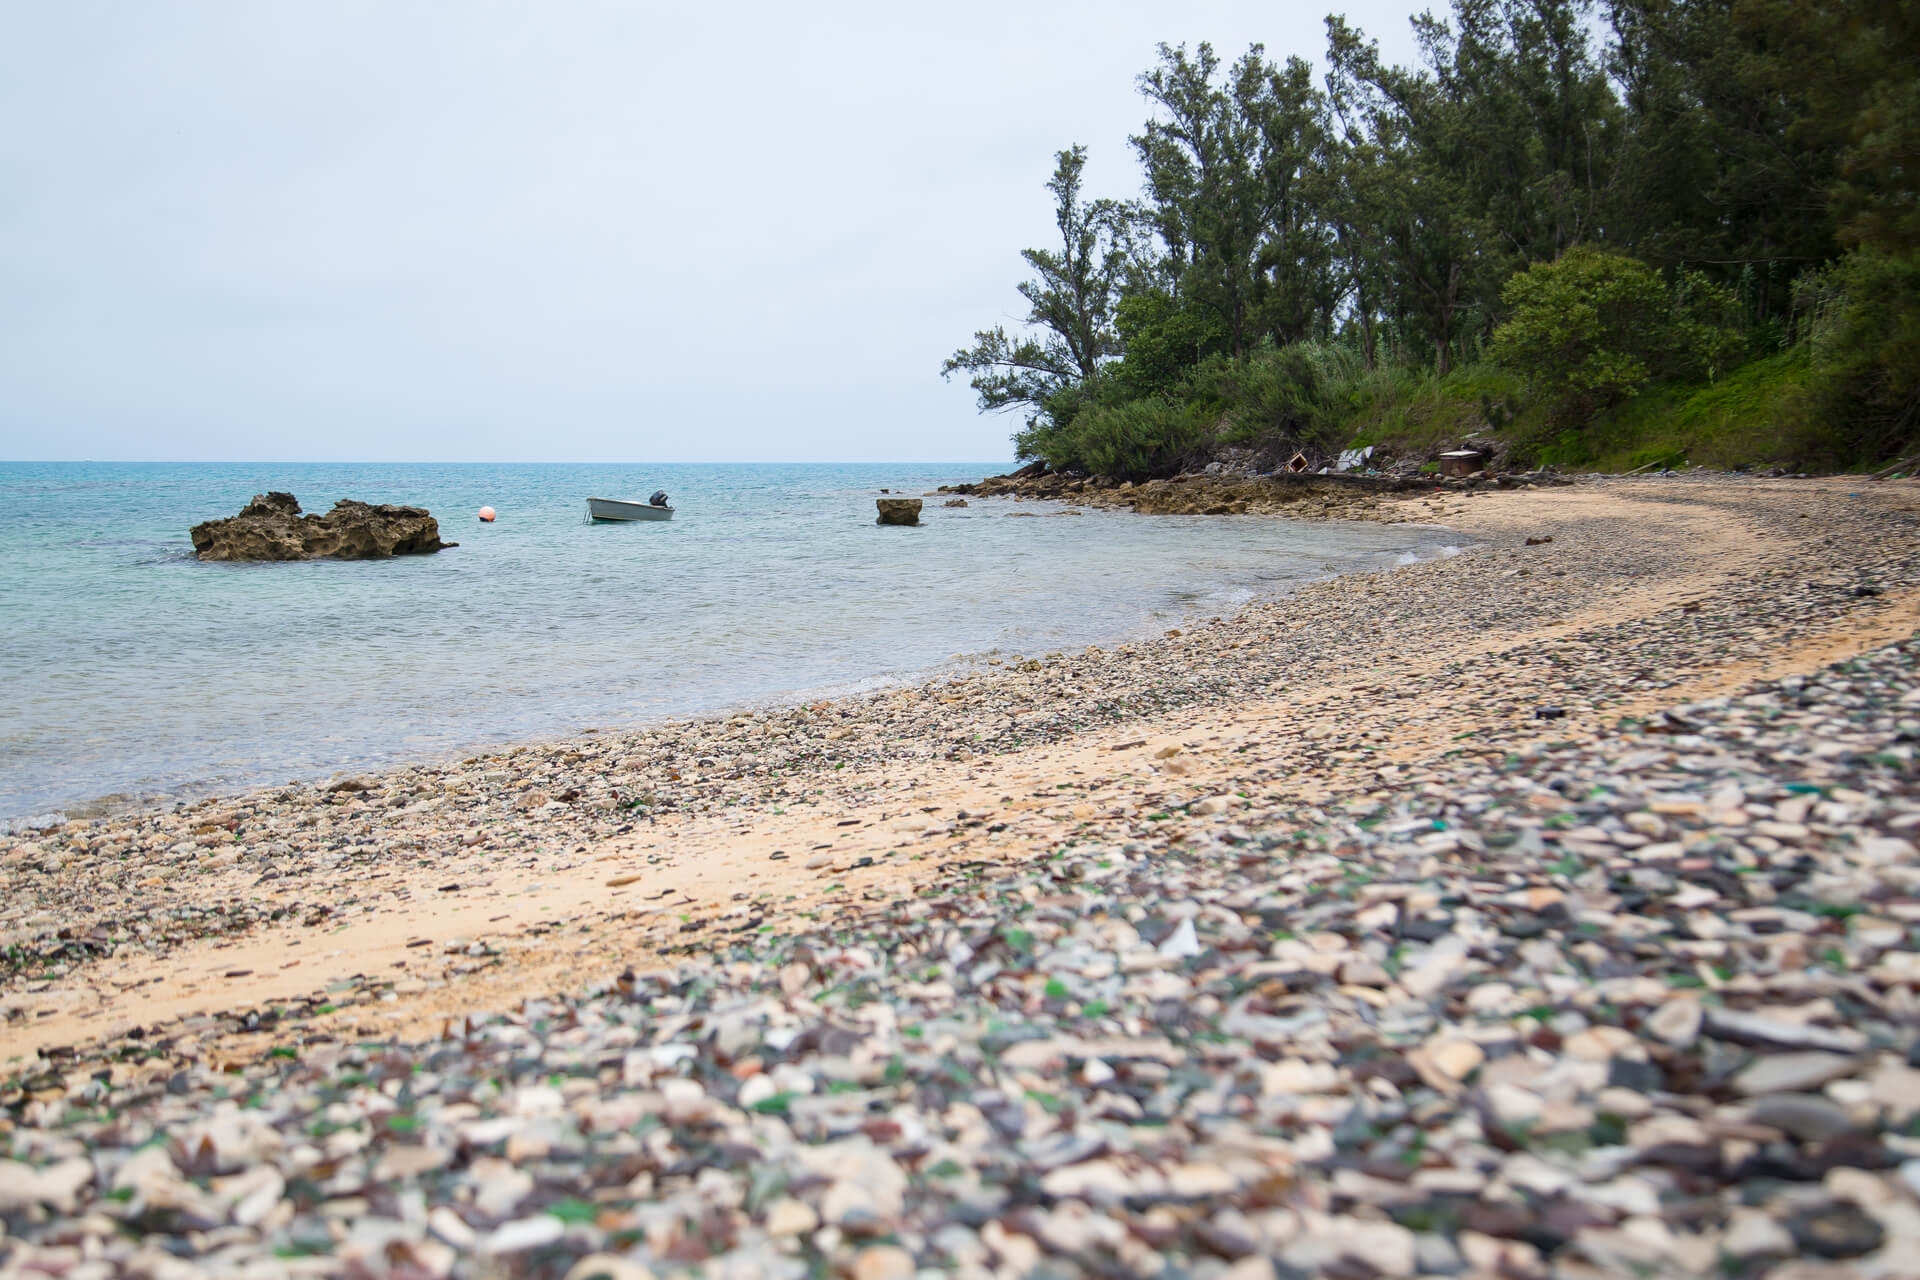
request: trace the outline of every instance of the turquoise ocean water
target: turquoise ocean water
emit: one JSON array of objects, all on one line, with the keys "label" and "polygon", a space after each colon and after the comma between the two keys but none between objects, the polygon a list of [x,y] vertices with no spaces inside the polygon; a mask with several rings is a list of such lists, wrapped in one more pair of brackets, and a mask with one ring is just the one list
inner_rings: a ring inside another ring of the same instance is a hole
[{"label": "turquoise ocean water", "polygon": [[[1114,513],[1038,519],[1008,517],[1048,505],[974,499],[962,510],[929,498],[922,528],[876,528],[873,501],[882,487],[912,495],[998,470],[991,465],[445,465],[0,463],[0,820],[120,798],[228,790],[540,738],[908,679],[965,656],[1032,654],[1145,634],[1322,576],[1442,554],[1449,535],[1436,529]],[[272,488],[295,492],[306,510],[324,512],[340,496],[427,506],[458,549],[386,562],[209,565],[194,560],[186,530]],[[588,525],[585,496],[642,497],[663,486],[679,510],[667,524]],[[476,522],[480,505],[498,508],[497,524]]]}]

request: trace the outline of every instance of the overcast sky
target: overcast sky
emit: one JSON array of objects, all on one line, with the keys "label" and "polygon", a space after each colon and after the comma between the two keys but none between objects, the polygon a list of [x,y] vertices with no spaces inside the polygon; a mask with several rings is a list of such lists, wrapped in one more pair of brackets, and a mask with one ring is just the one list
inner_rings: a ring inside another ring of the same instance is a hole
[{"label": "overcast sky", "polygon": [[[1049,242],[1052,152],[1076,141],[1090,146],[1093,194],[1137,195],[1138,175],[1126,142],[1146,112],[1134,84],[1158,43],[1209,40],[1227,57],[1260,40],[1272,56],[1321,54],[1323,9],[1270,3],[982,0],[966,5],[874,3],[260,3],[0,0],[0,458],[536,461],[1005,460],[1014,419],[978,415],[964,382],[942,383],[938,363],[977,328],[1019,316],[1020,247]],[[1396,60],[1410,57],[1406,3],[1376,0],[1342,8]]]}]

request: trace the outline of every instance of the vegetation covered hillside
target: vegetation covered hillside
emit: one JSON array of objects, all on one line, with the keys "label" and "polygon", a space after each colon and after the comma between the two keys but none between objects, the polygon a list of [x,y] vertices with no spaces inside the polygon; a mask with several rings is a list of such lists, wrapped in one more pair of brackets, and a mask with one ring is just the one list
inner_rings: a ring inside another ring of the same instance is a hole
[{"label": "vegetation covered hillside", "polygon": [[1514,462],[1621,468],[1668,462],[1836,469],[1879,465],[1920,451],[1920,11],[1901,0],[1607,0],[1456,0],[1450,18],[1416,18],[1421,66],[1393,67],[1344,18],[1329,18],[1325,77],[1297,56],[1275,65],[1259,45],[1227,64],[1208,46],[1168,48],[1138,82],[1150,114],[1130,143],[1143,172],[1139,199],[1093,198],[1082,187],[1086,148],[1060,151],[1051,183],[1059,241],[1025,252],[1027,325],[981,331],[943,369],[968,376],[983,409],[1023,412],[1016,450],[1055,469],[1135,479],[1173,473],[1232,449],[1272,460],[1301,449],[1318,460],[1356,443],[1416,454],[1477,439]]}]

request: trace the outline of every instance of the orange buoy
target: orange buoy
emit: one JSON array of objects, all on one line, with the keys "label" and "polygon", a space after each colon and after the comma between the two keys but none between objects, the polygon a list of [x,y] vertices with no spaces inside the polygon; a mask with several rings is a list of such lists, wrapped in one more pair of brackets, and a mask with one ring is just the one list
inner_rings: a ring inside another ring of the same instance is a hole
[{"label": "orange buoy", "polygon": [[496,518],[496,510],[490,506],[482,506],[477,513],[480,521],[485,522],[493,522]]}]

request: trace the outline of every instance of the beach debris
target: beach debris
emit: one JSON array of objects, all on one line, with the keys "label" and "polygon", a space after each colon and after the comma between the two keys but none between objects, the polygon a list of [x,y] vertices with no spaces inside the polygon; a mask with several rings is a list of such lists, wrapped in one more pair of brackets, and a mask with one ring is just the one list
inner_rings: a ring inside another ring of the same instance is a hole
[{"label": "beach debris", "polygon": [[440,541],[437,521],[423,508],[385,504],[375,505],[341,498],[326,515],[302,514],[298,500],[292,494],[277,491],[255,496],[236,516],[196,524],[190,534],[198,559],[212,561],[293,561],[319,558],[376,559],[413,554],[428,554],[457,545]]}]

